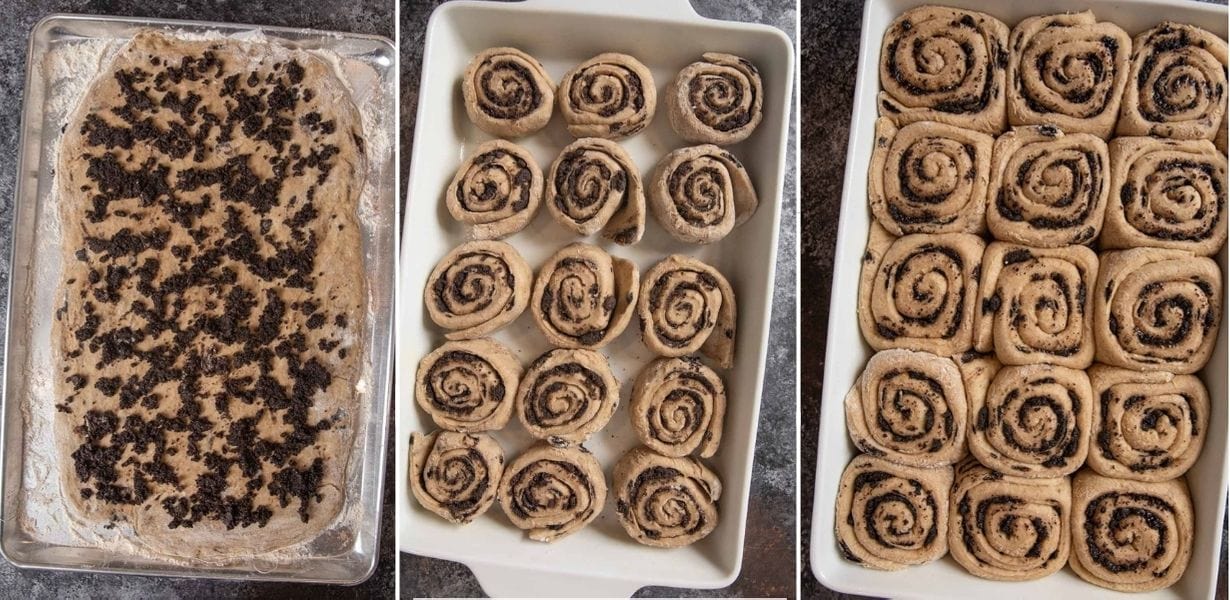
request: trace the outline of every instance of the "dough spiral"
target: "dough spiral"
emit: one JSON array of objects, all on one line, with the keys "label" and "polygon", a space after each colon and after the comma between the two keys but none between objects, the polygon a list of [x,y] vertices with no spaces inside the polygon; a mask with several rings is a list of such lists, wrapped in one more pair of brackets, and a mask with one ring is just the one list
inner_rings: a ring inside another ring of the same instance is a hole
[{"label": "dough spiral", "polygon": [[636,265],[628,260],[613,257],[600,248],[588,244],[574,243],[559,250],[541,267],[535,280],[532,299],[532,313],[538,326],[550,343],[558,347],[597,349],[606,346],[624,330],[630,320],[637,296],[639,275]]},{"label": "dough spiral", "polygon": [[485,50],[474,57],[465,72],[462,82],[463,99],[469,119],[483,131],[497,137],[516,138],[536,132],[545,126],[550,119],[554,101],[554,85],[543,66],[536,59],[516,48],[498,47]]},{"label": "dough spiral", "polygon": [[557,94],[561,113],[565,120],[569,133],[578,138],[591,137],[618,140],[636,134],[649,125],[656,109],[656,87],[650,71],[634,57],[619,53],[603,53],[582,63],[567,73],[561,80]]},{"label": "dough spiral", "polygon": [[523,312],[528,302],[532,270],[512,245],[498,241],[475,241],[462,244],[441,259],[428,278],[424,291],[424,305],[433,323],[449,331],[445,335],[449,340],[474,339],[487,335],[507,325]]},{"label": "dough spiral", "polygon": [[1156,27],[1136,36],[1133,43],[1132,63],[1123,99],[1117,133],[1129,136],[1151,136],[1181,139],[1213,139],[1226,113],[1228,51],[1226,42],[1212,33],[1190,25],[1164,22]]},{"label": "dough spiral", "polygon": [[607,495],[607,487],[601,466],[589,451],[579,446],[556,447],[540,441],[506,465],[499,489],[498,500],[504,512],[516,527],[527,531],[528,538],[536,541],[551,542],[571,534],[583,528],[596,518],[601,511]]},{"label": "dough spiral", "polygon": [[446,191],[446,206],[454,219],[472,226],[472,235],[479,240],[500,239],[521,231],[531,222],[541,202],[543,191],[543,174],[532,155],[522,147],[502,140],[494,140],[480,144],[473,154],[464,161]]},{"label": "dough spiral", "polygon": [[531,435],[558,445],[583,442],[591,435],[605,426],[618,406],[620,385],[612,373],[607,358],[597,352],[583,349],[552,349],[536,359],[522,377],[516,396],[517,415],[522,424]]},{"label": "dough spiral", "polygon": [[420,407],[430,415],[437,426],[450,431],[467,432],[499,430],[508,422],[513,406],[513,396],[518,388],[522,373],[522,366],[514,354],[504,346],[490,339],[479,339],[446,343],[427,355],[420,361],[416,377],[415,396]]},{"label": "dough spiral", "polygon": [[749,60],[729,54],[709,52],[702,55],[702,59],[683,68],[668,88],[666,98],[670,122],[675,132],[682,138],[692,143],[725,146],[743,141],[756,129],[762,118],[763,93],[761,77],[757,68]]},{"label": "dough spiral", "polygon": [[680,457],[694,453],[703,458],[714,456],[720,443],[726,406],[726,390],[721,377],[697,358],[659,358],[648,364],[638,375],[635,381],[629,409],[633,427],[642,443],[659,454]]},{"label": "dough spiral", "polygon": [[455,524],[464,525],[486,512],[494,502],[504,463],[504,453],[496,441],[486,434],[471,434],[446,431],[436,431],[426,435],[411,433],[411,461],[410,482],[413,495],[423,507]]},{"label": "dough spiral", "polygon": [[879,570],[898,570],[907,566],[927,563],[942,557],[948,550],[947,540],[949,497],[953,480],[953,468],[949,466],[933,469],[925,469],[899,465],[868,455],[857,455],[842,473],[838,491],[835,520],[840,553],[848,560]]},{"label": "dough spiral", "polygon": [[696,259],[682,255],[671,255],[649,269],[642,282],[637,310],[641,321],[642,339],[649,349],[660,356],[680,357],[699,352],[715,361],[723,368],[732,368],[734,364],[736,312],[736,303],[733,290],[723,275],[714,268]]},{"label": "dough spiral", "polygon": [[697,459],[689,457],[666,457],[641,446],[627,452],[616,464],[613,475],[616,497],[616,511],[627,534],[641,544],[663,548],[674,548],[690,545],[708,536],[717,525],[719,516],[717,503],[722,491],[722,485],[717,475]]},{"label": "dough spiral", "polygon": [[547,178],[546,203],[548,210],[559,224],[580,235],[588,236],[601,230],[604,237],[622,245],[636,244],[643,236],[645,224],[645,199],[640,175],[633,161],[618,144],[598,138],[583,138],[575,141],[564,148],[551,166]]},{"label": "dough spiral", "polygon": [[719,241],[750,218],[758,207],[758,200],[749,176],[741,163],[730,153],[715,145],[704,145],[678,149],[664,156],[657,165],[651,177],[648,193],[651,208],[657,220],[667,232],[680,241],[705,244]]}]

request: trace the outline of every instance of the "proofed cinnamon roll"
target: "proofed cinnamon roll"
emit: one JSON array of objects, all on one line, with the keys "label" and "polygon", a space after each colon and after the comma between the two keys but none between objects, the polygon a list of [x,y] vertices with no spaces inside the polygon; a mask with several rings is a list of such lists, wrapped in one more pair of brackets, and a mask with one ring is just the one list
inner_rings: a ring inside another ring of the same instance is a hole
[{"label": "proofed cinnamon roll", "polygon": [[598,138],[582,138],[566,146],[552,164],[547,176],[546,207],[558,223],[575,233],[585,236],[601,231],[604,237],[622,245],[635,244],[642,238],[645,225],[645,199],[640,175],[634,162],[618,144]]},{"label": "proofed cinnamon roll", "polygon": [[526,531],[530,539],[543,542],[552,542],[582,529],[596,518],[602,510],[607,494],[607,486],[601,466],[595,457],[582,446],[554,446],[540,441],[507,464],[502,477],[497,498],[504,512],[515,526]]},{"label": "proofed cinnamon roll", "polygon": [[908,566],[927,563],[942,557],[948,550],[947,540],[949,497],[953,479],[952,466],[928,469],[900,465],[869,455],[857,455],[842,474],[838,490],[835,520],[839,549],[844,558],[866,567],[883,570],[898,570]]},{"label": "proofed cinnamon roll", "polygon": [[726,406],[726,389],[720,376],[695,357],[681,358],[659,358],[650,363],[638,374],[634,385],[629,411],[633,427],[641,441],[652,450],[667,456],[686,456],[693,453],[706,458],[714,455],[720,443]]},{"label": "proofed cinnamon roll", "polygon": [[1097,237],[1102,228],[1109,186],[1109,163],[1106,143],[1095,135],[1081,133],[1065,134],[1051,125],[1014,128],[997,139],[994,147],[990,186],[988,196],[987,224],[996,239],[1037,247],[1049,248],[1090,243]]},{"label": "proofed cinnamon roll", "polygon": [[530,153],[520,146],[501,140],[493,140],[479,145],[475,152],[463,162],[446,191],[446,205],[453,218],[470,226],[473,237],[480,240],[504,238],[524,229],[534,217],[541,201],[543,190],[542,172]]},{"label": "proofed cinnamon roll", "polygon": [[455,524],[464,525],[486,512],[493,503],[504,465],[504,453],[496,441],[486,434],[473,434],[444,431],[437,431],[426,435],[411,433],[410,476],[410,487],[415,498],[423,507]]},{"label": "proofed cinnamon roll", "polygon": [[663,548],[674,548],[690,545],[708,536],[718,524],[718,502],[722,489],[718,476],[700,461],[690,457],[669,457],[658,454],[647,448],[634,448],[622,456],[614,468],[613,483],[616,496],[616,511],[627,534],[641,544]]},{"label": "proofed cinnamon roll", "polygon": [[1095,337],[1097,362],[1138,370],[1163,370],[1181,374],[1195,373],[1207,363],[1213,351],[1222,313],[1222,277],[1216,262],[1181,250],[1150,248],[1138,248],[1103,254],[1100,262],[1098,283],[1095,289]]},{"label": "proofed cinnamon roll", "polygon": [[1228,51],[1226,42],[1212,33],[1191,25],[1169,22],[1165,22],[1134,37],[1131,68],[1123,99],[1117,133],[1129,136],[1152,136],[1182,139],[1213,139],[1226,113]]},{"label": "proofed cinnamon roll", "polygon": [[702,59],[689,65],[680,71],[667,90],[666,100],[670,122],[675,132],[682,138],[693,143],[725,146],[743,141],[755,130],[762,118],[763,93],[761,77],[756,67],[749,60],[729,54],[710,52],[702,54]]},{"label": "proofed cinnamon roll", "polygon": [[612,256],[596,246],[574,243],[559,250],[541,267],[536,277],[532,296],[531,311],[539,328],[553,345],[568,348],[598,349],[608,344],[624,330],[631,318],[638,291],[639,273],[635,264],[630,261]]},{"label": "proofed cinnamon roll", "polygon": [[758,200],[750,178],[743,166],[732,154],[715,145],[702,145],[675,150],[662,158],[656,166],[651,178],[648,191],[650,206],[657,220],[668,233],[680,241],[703,244],[720,241],[736,227],[749,219],[758,207]]},{"label": "proofed cinnamon roll", "polygon": [[878,96],[879,116],[890,118],[899,126],[918,121],[934,121],[992,134],[1002,132],[1006,125],[1005,72],[1007,65],[1009,28],[1002,22],[984,13],[936,6],[921,6],[907,11],[894,20],[884,37],[880,58],[880,79],[883,89]]},{"label": "proofed cinnamon roll", "polygon": [[554,100],[554,85],[543,66],[534,58],[515,48],[499,47],[485,50],[474,57],[466,70],[462,80],[462,90],[465,107],[470,120],[482,130],[496,137],[515,138],[536,132],[546,125],[551,116]]},{"label": "proofed cinnamon roll", "polygon": [[526,430],[535,437],[559,445],[582,443],[591,435],[605,426],[618,406],[620,385],[612,373],[607,358],[598,352],[582,349],[552,349],[536,359],[523,375],[516,397],[517,415]]},{"label": "proofed cinnamon roll", "polygon": [[462,244],[441,259],[428,278],[424,291],[424,305],[433,322],[448,331],[446,337],[453,340],[478,338],[490,334],[511,322],[524,311],[528,302],[532,272],[529,266],[513,246],[501,241],[475,241]]},{"label": "proofed cinnamon roll", "polygon": [[638,60],[628,55],[619,53],[603,53],[582,63],[567,73],[560,81],[558,92],[559,107],[570,134],[579,138],[592,137],[617,140],[633,135],[649,125],[656,109],[656,88],[650,71]]},{"label": "proofed cinnamon roll", "polygon": [[479,339],[446,343],[427,355],[420,361],[416,377],[415,396],[419,406],[430,415],[437,426],[450,431],[475,432],[501,429],[507,422],[513,409],[513,396],[518,388],[522,372],[522,366],[514,354],[499,343],[489,339]]},{"label": "proofed cinnamon roll", "polygon": [[730,369],[734,366],[735,330],[737,309],[733,289],[723,275],[712,267],[696,259],[682,255],[671,255],[655,265],[647,272],[641,284],[640,297],[637,308],[641,323],[642,339],[649,349],[660,356],[681,357],[699,352],[715,361],[723,368]]}]

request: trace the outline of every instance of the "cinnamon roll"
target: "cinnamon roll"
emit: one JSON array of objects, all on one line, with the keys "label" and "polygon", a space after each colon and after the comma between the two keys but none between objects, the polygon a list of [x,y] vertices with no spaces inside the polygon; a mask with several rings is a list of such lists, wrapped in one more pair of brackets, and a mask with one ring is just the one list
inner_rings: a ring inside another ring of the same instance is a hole
[{"label": "cinnamon roll", "polygon": [[985,244],[979,236],[961,233],[928,235],[915,234],[893,239],[879,224],[873,223],[860,279],[858,320],[863,336],[873,349],[903,348],[945,355],[961,353],[972,348],[972,327],[979,273]]},{"label": "cinnamon roll", "polygon": [[630,320],[637,296],[639,275],[636,265],[630,261],[612,256],[596,246],[574,243],[559,250],[541,267],[536,277],[532,297],[532,312],[535,322],[551,344],[559,347],[597,349],[604,347],[624,330]]},{"label": "cinnamon roll", "polygon": [[889,349],[874,354],[844,400],[847,429],[854,444],[863,452],[903,465],[929,468],[954,464],[964,453],[967,402],[961,373],[952,359],[904,349]]},{"label": "cinnamon roll", "polygon": [[1096,364],[1089,372],[1092,388],[1097,400],[1094,405],[1092,426],[1095,437],[1087,461],[1089,467],[1105,476],[1143,481],[1161,481],[1183,476],[1199,457],[1210,425],[1210,407],[1208,393],[1199,378],[1191,375],[1176,375],[1166,372],[1140,372]]},{"label": "cinnamon roll", "polygon": [[1138,370],[1164,370],[1179,374],[1195,373],[1207,363],[1215,345],[1222,312],[1222,276],[1216,263],[1207,258],[1194,256],[1186,251],[1152,248],[1139,248],[1103,254],[1094,298],[1096,357],[1098,362]]},{"label": "cinnamon roll", "polygon": [[714,456],[720,443],[726,406],[726,389],[719,375],[695,357],[682,358],[659,358],[648,364],[636,377],[629,409],[633,427],[642,443],[661,455],[680,457],[694,453],[705,458]]},{"label": "cinnamon roll", "polygon": [[1088,452],[1093,401],[1089,379],[1084,371],[1051,365],[1007,366],[998,370],[985,393],[970,393],[970,429],[968,437],[970,451],[985,466],[1004,473],[1027,478],[1058,477],[1072,473],[1082,465]]},{"label": "cinnamon roll", "polygon": [[602,510],[607,494],[607,486],[601,466],[595,457],[582,446],[557,447],[540,441],[505,466],[497,497],[502,509],[514,525],[526,531],[530,539],[543,542],[552,542],[582,529],[597,517]]},{"label": "cinnamon roll", "polygon": [[451,431],[474,432],[502,429],[510,417],[513,406],[513,396],[516,392],[522,375],[522,366],[514,354],[504,346],[490,339],[480,339],[446,343],[427,355],[420,361],[416,377],[415,396],[420,407],[431,416],[438,427]]},{"label": "cinnamon roll", "polygon": [[462,80],[462,90],[465,107],[470,120],[483,131],[497,137],[516,138],[536,132],[545,126],[550,119],[554,101],[554,85],[543,66],[534,58],[515,48],[499,47],[485,50],[474,57],[466,70]]},{"label": "cinnamon roll", "polygon": [[561,80],[557,94],[561,113],[565,120],[569,133],[578,138],[592,137],[617,140],[633,135],[649,125],[656,109],[656,87],[650,72],[642,63],[629,55],[618,53],[603,53],[582,63],[567,73]]},{"label": "cinnamon roll", "polygon": [[667,232],[680,241],[705,244],[720,241],[736,227],[749,219],[758,207],[758,200],[749,176],[740,162],[730,153],[715,145],[702,145],[675,150],[660,160],[651,177],[648,193],[651,208],[657,220]]},{"label": "cinnamon roll", "polygon": [[517,415],[525,428],[532,436],[548,441],[554,445],[579,444],[606,425],[618,406],[620,385],[612,373],[607,358],[598,352],[582,349],[552,349],[536,359],[522,377],[516,396]]},{"label": "cinnamon roll", "polygon": [[883,90],[878,96],[879,116],[891,118],[898,127],[917,121],[934,121],[992,134],[1000,133],[1006,126],[1005,72],[1009,56],[1007,49],[1009,29],[1004,23],[984,13],[936,6],[922,6],[905,12],[893,21],[884,37],[880,58],[880,79]]},{"label": "cinnamon roll", "polygon": [[1133,43],[1132,61],[1117,130],[1118,134],[1130,136],[1151,136],[1181,139],[1213,139],[1226,112],[1228,51],[1226,42],[1212,33],[1191,25],[1169,22],[1165,22],[1136,36]]},{"label": "cinnamon roll", "polygon": [[1214,255],[1227,240],[1227,158],[1207,140],[1164,140],[1147,137],[1113,139],[1110,145],[1111,187],[1104,231],[1100,242],[1103,248],[1132,248],[1144,246],[1181,249],[1205,256]]},{"label": "cinnamon roll", "polygon": [[755,130],[762,118],[763,90],[759,71],[750,61],[734,55],[710,52],[702,54],[702,60],[692,63],[680,71],[667,90],[666,99],[671,126],[680,137],[692,143],[725,146],[743,141]]},{"label": "cinnamon roll", "polygon": [[451,340],[479,338],[498,330],[514,320],[524,311],[528,302],[532,272],[529,266],[513,246],[501,241],[475,241],[462,244],[441,259],[428,278],[424,293],[424,305],[433,323],[449,331],[444,335]]},{"label": "cinnamon roll", "polygon": [[423,507],[455,524],[464,525],[486,512],[494,502],[504,463],[504,453],[496,441],[486,434],[473,434],[444,431],[436,431],[426,435],[411,433],[410,476],[410,487],[415,498]]},{"label": "cinnamon roll", "polygon": [[1029,479],[1002,474],[987,468],[971,457],[957,464],[949,514],[948,545],[953,558],[970,573],[981,578],[1002,581],[1023,581],[1040,579],[1061,570],[1068,561],[1072,537],[1070,531],[1071,486],[1068,477]]},{"label": "cinnamon roll", "polygon": [[950,466],[928,469],[900,465],[868,455],[857,455],[844,471],[839,484],[836,507],[836,535],[840,551],[844,558],[866,567],[883,570],[898,570],[908,566],[927,563],[942,557],[947,551],[948,505],[954,470]]},{"label": "cinnamon roll", "polygon": [[533,218],[541,202],[543,187],[542,172],[530,153],[520,146],[501,140],[494,140],[479,145],[474,153],[464,161],[446,191],[446,206],[454,219],[472,226],[473,237],[482,240],[503,238],[518,232],[525,228]]},{"label": "cinnamon roll", "polygon": [[868,193],[871,209],[877,220],[886,230],[897,236],[914,233],[979,233],[985,230],[986,197],[994,139],[989,135],[935,122],[914,122],[898,129],[889,118],[880,117],[876,122],[876,140],[868,173]]},{"label": "cinnamon roll", "polygon": [[1085,245],[1049,249],[1033,248],[1000,242],[992,242],[984,255],[979,291],[978,309],[974,317],[975,348],[982,352],[994,350],[1000,362],[1010,365],[1048,363],[1078,369],[1088,368],[1094,358],[1093,318],[1093,294],[1098,268],[1097,255]]},{"label": "cinnamon roll", "polygon": [[1111,137],[1118,117],[1121,95],[1128,78],[1132,40],[1124,30],[1113,23],[1098,21],[1091,11],[1029,17],[1014,27],[1010,37],[1011,49],[1008,67],[1008,120],[1013,125],[1054,125],[1065,132],[1092,134],[1104,139]]},{"label": "cinnamon roll", "polygon": [[645,200],[640,175],[633,161],[618,144],[598,138],[584,138],[569,144],[551,165],[547,178],[546,207],[558,223],[579,235],[588,236],[601,230],[604,237],[622,245],[635,244],[642,238],[645,225]]},{"label": "cinnamon roll", "polygon": [[689,457],[669,457],[658,454],[647,448],[637,447],[624,454],[616,464],[613,475],[616,497],[616,511],[627,534],[641,544],[663,548],[674,548],[690,545],[708,536],[717,525],[719,516],[717,503],[722,490],[721,482],[716,474],[697,459]]},{"label": "cinnamon roll", "polygon": [[1154,591],[1171,586],[1182,577],[1190,561],[1194,529],[1193,507],[1186,481],[1182,478],[1159,482],[1141,482],[1109,478],[1084,469],[1074,477],[1072,484],[1072,547],[1070,566],[1083,579],[1098,586],[1124,592]]},{"label": "cinnamon roll", "polygon": [[1097,237],[1102,227],[1110,181],[1107,144],[1092,134],[1065,134],[1052,126],[1015,127],[997,139],[994,146],[987,218],[989,229],[996,239],[1043,248],[1048,248],[1089,243]]},{"label": "cinnamon roll", "polygon": [[734,366],[736,305],[733,289],[722,274],[712,267],[696,259],[682,255],[672,255],[650,268],[642,282],[637,310],[641,321],[642,339],[646,346],[658,356],[680,357],[699,352],[715,361],[723,368],[730,369]]}]

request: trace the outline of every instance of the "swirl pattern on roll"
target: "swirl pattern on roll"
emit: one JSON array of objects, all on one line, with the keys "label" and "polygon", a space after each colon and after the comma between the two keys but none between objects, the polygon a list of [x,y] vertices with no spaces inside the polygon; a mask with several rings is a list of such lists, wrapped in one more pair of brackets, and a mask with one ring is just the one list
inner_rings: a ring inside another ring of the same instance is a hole
[{"label": "swirl pattern on roll", "polygon": [[416,377],[415,396],[420,407],[431,416],[437,426],[450,431],[475,432],[501,429],[507,423],[512,411],[514,397],[522,375],[522,366],[514,354],[504,346],[490,339],[479,339],[446,343],[427,355],[420,361]]},{"label": "swirl pattern on roll", "polygon": [[601,466],[595,457],[582,446],[557,447],[540,441],[509,463],[505,468],[497,497],[502,509],[515,526],[526,531],[530,539],[543,542],[552,542],[582,529],[596,518],[602,510],[607,494],[607,486]]},{"label": "swirl pattern on roll", "polygon": [[543,190],[543,177],[540,169],[529,152],[517,145],[501,140],[493,140],[480,145],[458,170],[446,192],[446,205],[453,219],[471,225],[473,237],[481,240],[502,238],[524,229],[533,218],[541,201]]},{"label": "swirl pattern on roll", "polygon": [[880,57],[880,81],[883,89],[878,96],[879,116],[891,118],[898,127],[917,121],[934,121],[992,134],[1000,133],[1006,127],[1005,71],[1008,64],[1007,48],[1009,29],[1004,23],[984,13],[934,6],[924,6],[906,11],[893,21],[885,35]]},{"label": "swirl pattern on roll", "polygon": [[1054,125],[1065,132],[1092,134],[1104,139],[1111,137],[1119,114],[1121,97],[1130,69],[1131,39],[1123,29],[1110,22],[1098,22],[1092,11],[1029,17],[1013,28],[1010,39],[1012,49],[1008,67],[1008,119],[1012,125]]},{"label": "swirl pattern on roll", "polygon": [[1162,589],[1174,585],[1183,575],[1191,558],[1194,522],[1192,502],[1186,482],[1183,478],[1151,483],[1109,478],[1084,469],[1072,481],[1072,547],[1070,565],[1081,578],[1098,586],[1124,592],[1142,592]]},{"label": "swirl pattern on roll", "polygon": [[575,141],[564,148],[551,166],[547,178],[546,203],[548,210],[559,224],[580,235],[588,236],[601,230],[604,237],[622,245],[636,244],[643,236],[645,224],[645,198],[640,175],[633,161],[618,144],[598,138],[586,138]]},{"label": "swirl pattern on roll", "polygon": [[656,166],[650,181],[648,193],[651,208],[657,220],[667,232],[680,241],[705,244],[720,241],[736,227],[747,221],[757,209],[758,200],[750,178],[743,166],[732,154],[715,145],[703,145],[678,149],[664,156]]},{"label": "swirl pattern on roll", "polygon": [[692,63],[680,71],[667,90],[668,115],[673,129],[682,138],[693,143],[725,146],[743,141],[755,130],[762,118],[763,90],[759,71],[750,61],[734,55],[710,52],[702,54],[702,60]]},{"label": "swirl pattern on roll", "polygon": [[1089,379],[1084,371],[1044,364],[1005,367],[998,370],[987,389],[967,389],[971,422],[968,439],[970,452],[984,465],[999,472],[1027,478],[1048,478],[1071,474],[1083,464],[1089,448],[1093,400]]},{"label": "swirl pattern on roll", "polygon": [[596,246],[574,243],[559,250],[541,267],[535,279],[531,311],[538,326],[550,343],[558,347],[598,349],[608,344],[624,330],[632,316],[638,292],[639,273],[635,264],[630,261],[612,256]]},{"label": "swirl pattern on roll", "polygon": [[1164,370],[1179,374],[1190,374],[1198,371],[1208,362],[1216,342],[1222,309],[1222,276],[1216,263],[1208,258],[1194,256],[1186,251],[1152,248],[1139,248],[1102,254],[1095,296],[1095,337],[1097,362],[1143,371]]},{"label": "swirl pattern on roll", "polygon": [[640,447],[628,451],[616,464],[613,475],[616,497],[616,511],[627,534],[641,544],[663,548],[674,548],[690,545],[708,536],[718,524],[718,502],[722,489],[718,476],[700,461],[690,457],[669,457],[658,454],[647,448]]},{"label": "swirl pattern on roll", "polygon": [[953,558],[970,573],[981,578],[1002,581],[1023,581],[1039,579],[1059,571],[1068,562],[1072,537],[1070,531],[1071,486],[1068,477],[1028,479],[1006,475],[987,468],[971,457],[957,465],[949,515],[948,544]]},{"label": "swirl pattern on roll", "polygon": [[546,125],[551,116],[554,100],[554,85],[543,66],[534,58],[515,48],[499,47],[485,50],[474,57],[467,68],[462,81],[463,98],[469,119],[482,130],[496,137],[516,138],[536,132]]},{"label": "swirl pattern on roll", "polygon": [[567,73],[561,80],[557,94],[560,111],[566,122],[569,133],[578,138],[592,137],[618,140],[642,131],[652,120],[656,107],[656,87],[650,71],[634,57],[619,53],[603,53],[582,63]]},{"label": "swirl pattern on roll", "polygon": [[914,233],[978,233],[985,230],[986,197],[994,139],[986,134],[934,122],[914,122],[898,129],[889,118],[880,117],[876,122],[876,140],[868,173],[868,193],[871,210],[881,226],[896,236]]},{"label": "swirl pattern on roll", "polygon": [[733,289],[723,275],[713,267],[693,258],[682,255],[671,255],[649,269],[642,283],[637,308],[641,323],[642,340],[651,351],[660,356],[681,357],[699,352],[715,361],[723,368],[729,369],[734,365],[736,305]]},{"label": "swirl pattern on roll", "polygon": [[947,540],[949,497],[953,479],[952,466],[928,469],[899,465],[870,455],[857,455],[842,473],[838,489],[835,518],[839,550],[844,558],[867,567],[883,570],[898,570],[908,566],[927,563],[942,557],[948,550]]},{"label": "swirl pattern on roll", "polygon": [[1048,248],[1089,243],[1097,237],[1102,228],[1110,181],[1107,144],[1101,139],[1091,134],[1065,134],[1051,125],[1014,128],[997,139],[994,147],[987,219],[989,229],[996,239],[1042,248]]},{"label": "swirl pattern on roll", "polygon": [[618,406],[620,385],[612,373],[607,358],[595,351],[581,349],[552,349],[536,359],[522,377],[516,398],[517,414],[522,424],[531,435],[558,445],[583,442],[591,435],[605,426]]},{"label": "swirl pattern on roll", "polygon": [[1110,143],[1111,187],[1104,231],[1100,242],[1104,248],[1132,248],[1145,246],[1181,249],[1205,256],[1214,255],[1227,240],[1227,157],[1206,140],[1163,140],[1145,137],[1115,139]]},{"label": "swirl pattern on roll", "polygon": [[972,234],[913,234],[894,239],[882,227],[873,222],[860,278],[858,314],[859,324],[864,338],[873,349],[903,348],[924,351],[939,355],[959,354],[972,348],[972,327],[979,273],[985,244],[981,238]]},{"label": "swirl pattern on roll", "polygon": [[928,468],[954,464],[964,453],[967,403],[961,373],[952,359],[904,349],[890,349],[874,354],[844,400],[847,429],[853,442],[861,451],[904,465]]},{"label": "swirl pattern on roll", "polygon": [[715,455],[721,441],[722,429],[726,408],[726,390],[721,377],[697,358],[659,358],[648,364],[638,375],[635,381],[629,411],[634,429],[642,443],[659,454],[680,457],[694,453],[705,458]]},{"label": "swirl pattern on roll", "polygon": [[979,291],[979,305],[974,320],[976,350],[985,352],[994,350],[1000,362],[1010,365],[1046,363],[1079,369],[1088,368],[1094,357],[1093,318],[1093,294],[1098,268],[1097,255],[1086,246],[1072,246],[1050,249],[1033,248],[1000,242],[992,242],[984,255]]},{"label": "swirl pattern on roll", "polygon": [[428,278],[424,291],[424,305],[433,323],[449,331],[445,335],[449,340],[474,339],[487,335],[507,325],[523,312],[528,302],[532,272],[529,266],[513,246],[501,241],[475,241],[462,244],[441,259]]},{"label": "swirl pattern on roll", "polygon": [[1199,457],[1211,424],[1208,392],[1199,378],[1191,375],[1174,375],[1165,371],[1141,372],[1096,364],[1088,373],[1096,399],[1092,423],[1094,436],[1087,462],[1089,467],[1104,476],[1142,481],[1162,481],[1179,477],[1186,473]]},{"label": "swirl pattern on roll", "polygon": [[496,441],[486,434],[470,434],[445,431],[437,431],[426,435],[411,433],[410,482],[413,495],[422,506],[453,523],[464,525],[486,512],[494,502],[504,463],[504,453]]},{"label": "swirl pattern on roll", "polygon": [[1136,36],[1133,43],[1132,64],[1123,98],[1117,133],[1129,136],[1151,136],[1180,139],[1213,139],[1226,113],[1228,51],[1226,42],[1212,33],[1191,25],[1169,22],[1163,23]]}]

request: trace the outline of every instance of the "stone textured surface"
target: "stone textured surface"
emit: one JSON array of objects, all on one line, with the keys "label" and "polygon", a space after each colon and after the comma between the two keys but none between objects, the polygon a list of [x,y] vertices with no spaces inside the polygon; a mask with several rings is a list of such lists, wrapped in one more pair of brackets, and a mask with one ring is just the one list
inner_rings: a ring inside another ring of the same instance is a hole
[{"label": "stone textured surface", "polygon": [[[71,13],[132,16],[247,23],[310,28],[381,35],[392,39],[394,35],[393,0],[349,0],[341,4],[327,0],[301,0],[291,9],[280,0],[212,0],[208,2],[169,2],[162,0],[19,0],[4,3],[4,16],[0,20],[0,295],[7,288],[17,147],[29,33],[37,21],[50,13]],[[22,570],[0,560],[0,598],[53,598],[68,600],[103,598],[222,599],[258,598],[266,600],[285,598],[391,598],[394,594],[394,544],[392,486],[387,486],[382,517],[380,559],[376,573],[366,582],[356,587],[312,586],[283,583],[232,582]],[[391,447],[386,462],[391,476],[392,455]],[[3,327],[4,314],[0,311],[0,331]]]},{"label": "stone textured surface", "polygon": [[[653,587],[640,589],[638,596],[704,597],[736,596],[751,597],[795,597],[796,587],[795,552],[796,433],[795,382],[792,376],[765,377],[745,543],[743,569],[738,580],[728,588],[717,590],[691,590]],[[797,208],[795,132],[791,126],[786,184],[782,199],[782,212],[767,368],[767,373],[792,374],[796,360],[796,346]],[[402,173],[408,173],[424,35],[429,14],[440,0],[413,0],[402,3],[401,24],[402,92],[401,97]],[[401,554],[401,597],[481,596],[483,592],[468,569],[457,563]],[[778,27],[796,40],[796,3],[792,0],[691,0],[698,13],[711,18],[764,23]]]},{"label": "stone textured surface", "polygon": [[[800,181],[806,202],[802,204],[801,243],[802,280],[800,288],[803,301],[800,307],[802,336],[800,408],[802,429],[800,433],[800,560],[801,598],[830,600],[860,598],[827,590],[816,579],[810,569],[810,536],[819,421],[819,406],[822,383],[833,257],[842,190],[861,29],[863,0],[801,0],[802,57],[801,84],[803,91]],[[1226,548],[1223,543],[1218,598],[1226,599]],[[1225,0],[1213,0],[1224,5]]]}]

